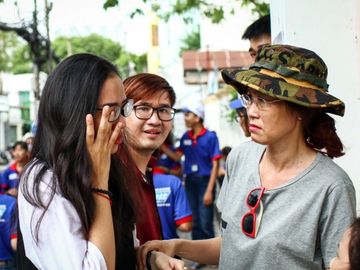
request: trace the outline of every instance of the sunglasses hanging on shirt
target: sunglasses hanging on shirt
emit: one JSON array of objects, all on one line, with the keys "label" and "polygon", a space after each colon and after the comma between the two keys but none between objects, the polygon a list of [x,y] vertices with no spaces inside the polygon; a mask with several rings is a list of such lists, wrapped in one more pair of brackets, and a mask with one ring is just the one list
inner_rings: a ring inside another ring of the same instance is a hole
[{"label": "sunglasses hanging on shirt", "polygon": [[242,218],[241,225],[242,230],[244,234],[252,238],[256,238],[260,225],[262,217],[263,211],[263,205],[261,199],[264,193],[265,189],[264,187],[259,187],[250,191],[246,199],[246,203],[250,210],[246,213],[244,215]]}]

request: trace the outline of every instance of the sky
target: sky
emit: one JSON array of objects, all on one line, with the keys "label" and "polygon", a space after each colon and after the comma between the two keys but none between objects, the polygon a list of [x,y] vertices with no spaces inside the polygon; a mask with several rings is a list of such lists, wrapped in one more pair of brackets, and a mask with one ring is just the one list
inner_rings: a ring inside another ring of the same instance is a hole
[{"label": "sky", "polygon": [[[147,51],[149,41],[148,32],[148,22],[146,16],[137,16],[131,20],[129,16],[130,12],[136,6],[145,7],[141,0],[121,1],[121,8],[117,7],[111,8],[105,11],[102,7],[104,0],[53,0],[53,7],[50,16],[50,38],[53,39],[61,35],[69,36],[82,35],[87,35],[93,33],[97,33],[118,42],[128,50],[134,53],[140,54]],[[13,23],[20,22],[22,18],[28,21],[31,19],[33,7],[33,0],[17,0],[18,4],[18,10],[13,6],[13,0],[4,0],[4,4],[0,4],[0,17],[2,22]],[[39,20],[43,23],[44,0],[38,0]]]}]

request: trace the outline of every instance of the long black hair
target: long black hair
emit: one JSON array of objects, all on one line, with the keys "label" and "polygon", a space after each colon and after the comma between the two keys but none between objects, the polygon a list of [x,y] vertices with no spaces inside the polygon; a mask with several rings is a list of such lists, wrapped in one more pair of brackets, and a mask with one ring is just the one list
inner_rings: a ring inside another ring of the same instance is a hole
[{"label": "long black hair", "polygon": [[[31,154],[32,161],[27,167],[21,181],[21,188],[26,200],[33,205],[44,210],[36,225],[36,229],[33,236],[37,242],[42,219],[47,210],[56,191],[60,190],[62,196],[71,202],[79,216],[86,236],[94,219],[94,201],[91,191],[91,187],[93,170],[86,144],[86,124],[85,119],[87,114],[95,112],[99,95],[105,80],[112,76],[120,76],[117,68],[107,60],[91,54],[75,54],[63,60],[49,76],[45,84],[41,97],[38,114],[38,125]],[[128,191],[126,181],[132,176],[132,172],[118,159],[113,155],[111,162],[109,188],[114,195],[112,209],[116,246],[116,268],[135,269],[135,252],[133,247],[132,236],[135,220],[135,208]],[[47,170],[51,170],[53,175],[50,187],[52,191],[49,202],[42,201],[40,187],[41,180]],[[37,172],[33,184],[28,186],[26,179],[36,164],[42,168]],[[124,152],[126,147],[121,147]]]}]

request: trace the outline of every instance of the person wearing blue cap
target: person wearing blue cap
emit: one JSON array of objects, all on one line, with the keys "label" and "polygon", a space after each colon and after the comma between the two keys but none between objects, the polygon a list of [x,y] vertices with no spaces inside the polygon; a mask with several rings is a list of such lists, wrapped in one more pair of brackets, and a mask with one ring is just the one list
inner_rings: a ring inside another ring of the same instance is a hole
[{"label": "person wearing blue cap", "polygon": [[237,115],[235,119],[240,125],[244,133],[245,137],[250,137],[249,124],[249,120],[247,114],[246,108],[242,100],[240,99],[236,99],[230,102],[230,107],[231,109],[235,109]]}]

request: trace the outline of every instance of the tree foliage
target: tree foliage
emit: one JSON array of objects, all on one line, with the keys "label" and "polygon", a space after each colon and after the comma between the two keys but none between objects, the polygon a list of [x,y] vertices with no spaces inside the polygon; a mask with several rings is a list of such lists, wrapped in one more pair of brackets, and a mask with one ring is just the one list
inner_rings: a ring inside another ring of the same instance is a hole
[{"label": "tree foliage", "polygon": [[[136,55],[128,52],[118,43],[110,39],[101,36],[97,34],[91,34],[87,36],[79,36],[69,37],[61,36],[55,39],[52,43],[52,47],[59,60],[61,60],[72,54],[79,53],[90,53],[98,55],[116,64],[118,67],[123,78],[127,77],[132,72],[141,72],[145,71],[147,64],[146,54]],[[32,62],[31,55],[28,44],[19,39],[16,34],[9,32],[0,32],[0,71],[7,71],[16,74],[32,72]],[[45,64],[41,66],[41,71],[47,72],[47,68]]]},{"label": "tree foliage", "polygon": [[105,38],[97,34],[91,34],[87,36],[80,36],[68,37],[62,36],[58,37],[53,41],[52,45],[57,55],[62,59],[72,54],[85,52],[95,54],[99,56],[103,57],[111,61],[115,61],[119,56],[123,50],[121,45],[111,40],[112,39]]},{"label": "tree foliage", "polygon": [[91,34],[87,36],[66,37],[62,36],[55,39],[52,46],[56,54],[62,59],[72,54],[79,53],[90,53],[98,55],[114,63],[118,66],[122,78],[127,77],[132,71],[141,72],[145,71],[147,65],[146,56],[145,54],[141,55],[136,55],[128,52],[118,43],[110,39],[101,36],[97,34]]},{"label": "tree foliage", "polygon": [[[226,17],[228,12],[231,14],[235,14],[237,9],[239,9],[243,7],[247,7],[251,8],[252,13],[256,14],[260,17],[270,13],[269,4],[261,0],[230,0],[236,4],[236,8],[232,8],[228,11],[226,12],[223,5],[219,4],[211,3],[211,1],[201,0],[178,0],[172,1],[170,11],[164,11],[160,8],[161,6],[160,1],[147,0],[143,0],[144,3],[149,3],[153,11],[161,18],[168,20],[170,16],[176,14],[182,16],[185,22],[192,22],[192,12],[196,10],[200,10],[204,16],[208,17],[214,23],[218,23],[222,21]],[[120,5],[121,7],[121,2],[118,0],[104,0],[103,8],[105,9]],[[137,14],[143,14],[142,10],[136,7],[130,16],[132,17]]]},{"label": "tree foliage", "polygon": [[8,71],[12,68],[11,64],[11,60],[14,54],[14,52],[19,46],[20,41],[18,39],[16,34],[11,32],[0,32],[0,71],[4,71],[4,72]]},{"label": "tree foliage", "polygon": [[186,37],[182,40],[182,44],[180,48],[180,57],[184,51],[186,51],[197,50],[201,48],[200,30],[198,29],[197,29],[185,36]]}]

